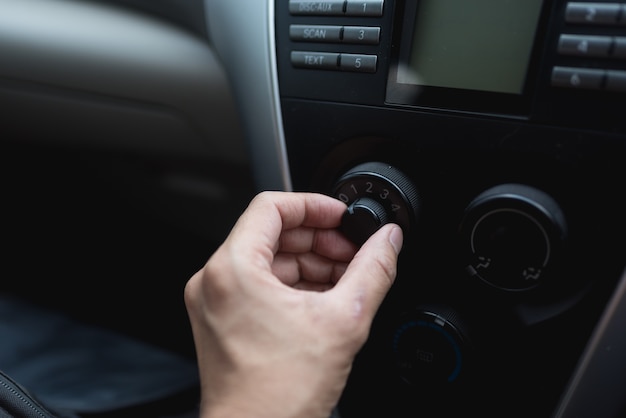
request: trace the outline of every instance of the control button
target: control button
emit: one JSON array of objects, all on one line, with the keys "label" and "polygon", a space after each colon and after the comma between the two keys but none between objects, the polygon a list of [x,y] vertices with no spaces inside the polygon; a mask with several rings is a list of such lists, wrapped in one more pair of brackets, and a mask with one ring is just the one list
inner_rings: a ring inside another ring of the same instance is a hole
[{"label": "control button", "polygon": [[613,91],[626,92],[626,71],[612,70],[608,70],[607,73],[606,90]]},{"label": "control button", "polygon": [[347,43],[370,44],[378,44],[380,39],[380,28],[378,27],[345,26],[343,32],[343,42]]},{"label": "control button", "polygon": [[384,0],[347,0],[346,5],[346,15],[351,16],[366,16],[379,17],[383,15],[383,8]]},{"label": "control button", "polygon": [[339,53],[320,52],[292,51],[291,54],[291,61],[292,65],[299,68],[322,69],[337,69],[338,65]]},{"label": "control button", "polygon": [[553,86],[560,87],[564,87],[584,89],[601,89],[605,75],[605,70],[597,69],[566,67],[557,67],[559,66],[553,68],[552,77],[551,82]]},{"label": "control button", "polygon": [[351,26],[343,27],[344,26],[322,25],[310,25],[292,24],[290,27],[290,40],[298,42],[319,42],[365,44],[378,44],[380,37],[380,27]]},{"label": "control button", "polygon": [[567,34],[562,34],[559,39],[558,48],[558,54],[591,57],[608,57],[609,55],[611,46],[613,41],[611,37],[607,36],[575,35]]},{"label": "control button", "polygon": [[571,23],[598,25],[613,25],[618,24],[618,19],[621,13],[620,14],[621,5],[618,3],[602,3],[580,2],[571,2],[567,4],[565,16],[566,22]]},{"label": "control button", "polygon": [[615,39],[612,56],[616,58],[622,59],[626,59],[626,37],[616,37]]},{"label": "control button", "polygon": [[376,72],[377,66],[377,55],[353,54],[348,54],[342,53],[340,56],[340,69],[344,71],[364,72],[368,73],[372,73]]},{"label": "control button", "polygon": [[294,41],[317,42],[340,42],[341,38],[342,26],[318,25],[290,25],[290,39]]},{"label": "control button", "polygon": [[293,15],[344,15],[344,8],[345,0],[329,0],[317,1],[295,0],[289,0],[289,12]]}]

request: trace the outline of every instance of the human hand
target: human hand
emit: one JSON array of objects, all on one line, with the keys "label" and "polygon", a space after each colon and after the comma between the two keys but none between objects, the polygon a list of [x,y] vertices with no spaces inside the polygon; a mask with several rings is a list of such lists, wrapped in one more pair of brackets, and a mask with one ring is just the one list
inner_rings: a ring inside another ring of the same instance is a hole
[{"label": "human hand", "polygon": [[202,391],[201,417],[328,418],[342,393],[355,356],[367,339],[373,318],[396,276],[397,255],[402,245],[402,231],[397,225],[389,224],[382,227],[359,249],[336,230],[346,207],[342,202],[325,195],[310,193],[262,192],[253,199],[224,242],[203,267],[187,283],[184,295],[196,346]]}]

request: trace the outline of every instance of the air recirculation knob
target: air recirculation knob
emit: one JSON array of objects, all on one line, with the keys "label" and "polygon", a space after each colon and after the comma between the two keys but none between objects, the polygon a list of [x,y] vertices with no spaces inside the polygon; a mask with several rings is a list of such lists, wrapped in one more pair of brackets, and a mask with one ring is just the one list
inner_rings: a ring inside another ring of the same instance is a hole
[{"label": "air recirculation knob", "polygon": [[533,289],[546,282],[551,267],[566,238],[567,228],[565,217],[558,204],[549,194],[530,186],[521,184],[503,184],[488,189],[475,198],[466,209],[460,228],[460,233],[467,257],[466,271],[473,277],[477,277],[496,288],[509,291],[523,291]]}]

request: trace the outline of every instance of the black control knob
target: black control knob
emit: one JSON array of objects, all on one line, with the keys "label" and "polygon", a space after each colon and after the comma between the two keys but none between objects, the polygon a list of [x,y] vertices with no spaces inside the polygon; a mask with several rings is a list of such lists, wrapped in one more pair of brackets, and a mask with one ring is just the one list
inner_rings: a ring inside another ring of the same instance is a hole
[{"label": "black control knob", "polygon": [[353,241],[360,244],[366,241],[368,237],[385,224],[389,222],[389,217],[383,205],[374,199],[366,197],[356,199],[353,203],[351,203],[348,207],[342,218],[341,231]]},{"label": "black control knob", "polygon": [[419,200],[416,188],[407,176],[396,168],[388,164],[380,162],[368,162],[356,166],[349,170],[338,179],[333,190],[333,196],[349,205],[342,219],[341,229],[348,238],[359,245],[363,244],[371,234],[387,223],[396,223],[402,228],[405,235],[413,228],[417,218]]},{"label": "black control knob", "polygon": [[530,186],[519,184],[504,184],[489,189],[477,196],[467,207],[460,228],[463,246],[468,256],[466,272],[499,289],[510,291],[523,291],[537,287],[546,280],[548,270],[566,237],[567,227],[564,215],[556,201],[550,196],[542,191]]},{"label": "black control knob", "polygon": [[446,306],[423,306],[407,314],[402,318],[393,335],[392,346],[396,367],[402,379],[411,384],[432,389],[451,388],[467,375],[472,354],[469,329],[463,322],[457,312]]}]

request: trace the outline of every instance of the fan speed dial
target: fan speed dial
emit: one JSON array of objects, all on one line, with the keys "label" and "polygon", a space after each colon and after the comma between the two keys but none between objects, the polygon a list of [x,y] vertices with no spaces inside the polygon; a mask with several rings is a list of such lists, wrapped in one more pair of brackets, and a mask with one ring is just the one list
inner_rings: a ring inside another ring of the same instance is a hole
[{"label": "fan speed dial", "polygon": [[348,238],[360,246],[367,238],[386,223],[396,223],[402,228],[405,235],[413,228],[417,218],[419,202],[419,198],[416,188],[407,176],[395,167],[382,162],[368,162],[356,166],[349,170],[338,179],[333,190],[333,196],[347,204],[348,207],[342,219],[341,229]]}]

